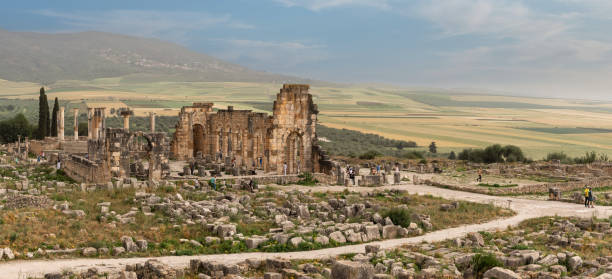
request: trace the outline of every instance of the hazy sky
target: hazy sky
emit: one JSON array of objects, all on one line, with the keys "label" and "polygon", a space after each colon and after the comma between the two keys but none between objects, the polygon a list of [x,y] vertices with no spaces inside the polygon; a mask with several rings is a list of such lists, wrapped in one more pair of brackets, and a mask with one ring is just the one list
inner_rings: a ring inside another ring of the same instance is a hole
[{"label": "hazy sky", "polygon": [[612,99],[612,0],[443,0],[436,1],[384,0],[329,0],[159,1],[106,1],[5,1],[0,12],[0,28],[19,31],[64,32],[95,30],[159,38],[172,41],[211,55],[257,69],[339,82],[381,82],[415,86],[454,88],[477,88],[528,95],[585,97]]}]

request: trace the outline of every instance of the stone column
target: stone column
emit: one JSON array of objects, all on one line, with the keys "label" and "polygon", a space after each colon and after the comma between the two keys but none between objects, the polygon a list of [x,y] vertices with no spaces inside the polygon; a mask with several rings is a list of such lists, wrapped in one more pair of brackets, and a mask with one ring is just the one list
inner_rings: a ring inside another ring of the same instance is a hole
[{"label": "stone column", "polygon": [[101,108],[100,111],[101,111],[100,114],[101,119],[100,121],[101,125],[99,125],[99,134],[98,138],[104,139],[105,135],[106,122],[106,108]]},{"label": "stone column", "polygon": [[18,135],[17,148],[17,156],[20,157],[21,157],[21,135]]},{"label": "stone column", "polygon": [[124,116],[123,114],[123,129],[127,131],[129,131],[129,115],[125,114]]},{"label": "stone column", "polygon": [[60,107],[58,112],[57,121],[58,121],[57,126],[58,132],[57,130],[58,135],[58,139],[59,141],[63,141],[64,139],[64,117],[65,109],[64,107]]},{"label": "stone column", "polygon": [[78,139],[79,134],[78,133],[78,115],[79,109],[77,108],[73,108],[74,118],[74,140],[77,141]]},{"label": "stone column", "polygon": [[129,131],[130,127],[129,120],[130,116],[134,115],[133,114],[133,111],[130,110],[126,108],[126,109],[121,110],[120,114],[123,118],[123,129],[127,131]]},{"label": "stone column", "polygon": [[93,108],[88,107],[88,139],[92,139],[93,135],[93,122],[92,124],[93,118]]},{"label": "stone column", "polygon": [[156,113],[152,112],[150,114],[150,131],[151,133],[155,133],[155,114]]}]

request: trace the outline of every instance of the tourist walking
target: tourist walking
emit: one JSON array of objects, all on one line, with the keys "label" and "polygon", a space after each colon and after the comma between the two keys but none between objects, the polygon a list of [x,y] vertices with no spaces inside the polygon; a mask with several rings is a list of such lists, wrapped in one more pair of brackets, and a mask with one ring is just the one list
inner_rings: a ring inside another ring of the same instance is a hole
[{"label": "tourist walking", "polygon": [[349,169],[349,176],[352,182],[353,186],[355,185],[355,172],[353,168],[351,166]]},{"label": "tourist walking", "polygon": [[216,177],[214,174],[210,180],[211,187],[216,191],[217,190],[216,183]]},{"label": "tourist walking", "polygon": [[61,168],[61,162],[60,158],[58,158],[56,168],[57,166],[57,170],[60,170]]},{"label": "tourist walking", "polygon": [[589,206],[590,208],[594,208],[593,202],[594,200],[592,189],[591,187],[588,187],[588,194]]},{"label": "tourist walking", "polygon": [[589,195],[590,191],[587,185],[585,185],[584,188],[584,204],[585,208],[588,208],[589,206]]},{"label": "tourist walking", "polygon": [[286,177],[287,174],[287,164],[285,161],[283,164],[283,172]]},{"label": "tourist walking", "polygon": [[478,171],[478,176],[477,180],[478,182],[482,182],[482,168],[479,168]]}]

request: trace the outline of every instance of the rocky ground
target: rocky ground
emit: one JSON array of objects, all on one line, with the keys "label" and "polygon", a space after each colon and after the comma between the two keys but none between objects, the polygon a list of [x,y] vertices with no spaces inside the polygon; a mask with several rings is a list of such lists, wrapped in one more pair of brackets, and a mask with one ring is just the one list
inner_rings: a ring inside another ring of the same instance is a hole
[{"label": "rocky ground", "polygon": [[346,190],[339,192],[320,191],[314,192],[292,190],[287,186],[263,186],[248,192],[242,184],[230,184],[216,192],[197,180],[165,181],[153,184],[130,180],[99,186],[87,186],[77,185],[51,169],[42,167],[8,166],[2,167],[0,202],[1,221],[0,242],[6,260],[20,259],[88,257],[102,258],[144,256],[185,255],[249,252],[283,252],[311,250],[421,235],[426,232],[473,223],[480,223],[514,214],[511,210],[480,203],[446,200],[429,196],[411,195],[400,189],[375,190],[366,192],[352,192],[343,187],[334,187]]},{"label": "rocky ground", "polygon": [[143,264],[129,265],[122,271],[110,274],[101,274],[94,268],[79,274],[73,274],[69,272],[48,274],[44,278],[182,278],[330,278],[334,279],[355,278],[565,278],[612,278],[612,238],[609,220],[549,217],[527,220],[515,228],[503,231],[490,231],[472,232],[463,237],[441,242],[414,244],[392,249],[380,249],[380,245],[367,245],[363,252],[315,260],[297,260],[272,259],[262,260],[252,259],[236,263],[226,263],[210,261],[192,260],[188,268],[173,268],[155,260],[149,260]]},{"label": "rocky ground", "polygon": [[563,278],[607,277],[612,270],[610,223],[608,219],[579,219],[570,216],[611,216],[612,208],[586,209],[576,204],[491,196],[407,183],[374,187],[262,185],[250,192],[239,180],[229,182],[217,192],[201,181],[190,179],[150,183],[131,179],[100,185],[79,185],[51,168],[17,165],[8,160],[1,160],[0,168],[0,278],[42,277],[47,278]]}]

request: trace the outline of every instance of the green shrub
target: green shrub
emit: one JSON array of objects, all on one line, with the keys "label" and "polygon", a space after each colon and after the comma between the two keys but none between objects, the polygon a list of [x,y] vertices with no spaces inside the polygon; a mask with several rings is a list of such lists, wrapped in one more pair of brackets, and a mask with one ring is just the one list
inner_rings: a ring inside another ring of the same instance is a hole
[{"label": "green shrub", "polygon": [[402,157],[408,159],[423,159],[424,157],[424,153],[422,152],[414,151],[410,151],[402,154]]},{"label": "green shrub", "polygon": [[359,156],[359,159],[367,160],[371,160],[377,157],[383,155],[377,151],[373,150],[371,150],[364,153]]},{"label": "green shrub", "polygon": [[527,160],[524,155],[522,151],[519,147],[512,145],[503,146],[496,144],[487,147],[484,149],[465,149],[459,153],[458,158],[462,160],[479,163],[486,163],[513,162],[522,162]]},{"label": "green shrub", "polygon": [[569,157],[563,152],[554,152],[552,153],[548,153],[545,160],[547,161],[551,161],[556,160],[564,161]]},{"label": "green shrub", "polygon": [[383,214],[384,218],[388,217],[392,220],[395,225],[397,225],[401,226],[405,228],[409,227],[409,226],[411,222],[411,216],[412,212],[409,210],[405,208],[392,208],[388,210]]},{"label": "green shrub", "polygon": [[313,186],[317,184],[318,182],[310,172],[305,172],[297,176],[300,178],[302,178],[296,183],[299,185],[309,186]]},{"label": "green shrub", "polygon": [[476,273],[476,278],[483,278],[483,274],[488,270],[494,267],[503,266],[503,265],[496,257],[496,256],[490,253],[483,254],[479,253],[475,254],[472,260],[472,265],[475,275]]},{"label": "green shrub", "polygon": [[595,162],[597,158],[597,153],[594,151],[590,151],[592,152],[586,152],[584,156],[582,157],[580,157],[574,158],[575,163],[580,164],[589,164]]},{"label": "green shrub", "polygon": [[533,249],[530,246],[522,244],[519,244],[512,246],[511,249],[518,250],[528,250]]},{"label": "green shrub", "polygon": [[9,239],[11,243],[12,243],[16,241],[18,237],[18,233],[14,232],[9,236]]},{"label": "green shrub", "polygon": [[337,129],[328,127],[321,125],[317,125],[317,135],[328,140],[317,142],[330,155],[337,155],[348,156],[354,158],[370,150],[374,150],[385,156],[389,156],[402,157],[402,151],[408,148],[414,148],[418,145],[413,141],[405,141],[389,139],[376,134],[362,133],[357,131],[345,129]]}]

